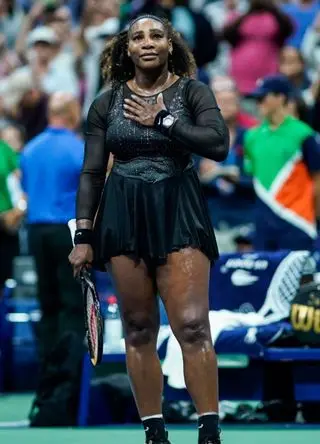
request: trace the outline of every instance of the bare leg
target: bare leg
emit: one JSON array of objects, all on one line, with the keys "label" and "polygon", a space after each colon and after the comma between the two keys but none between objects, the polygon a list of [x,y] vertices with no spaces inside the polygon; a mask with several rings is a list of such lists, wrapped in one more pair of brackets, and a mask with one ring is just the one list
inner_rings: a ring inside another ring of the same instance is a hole
[{"label": "bare leg", "polygon": [[185,382],[199,415],[210,412],[218,412],[218,377],[216,357],[213,349],[208,315],[209,311],[208,290],[210,263],[206,256],[196,249],[188,248],[170,254],[166,264],[157,268],[157,283],[161,297],[164,302],[172,329],[181,347],[183,353]]},{"label": "bare leg", "polygon": [[119,256],[111,259],[110,269],[116,288],[120,304],[125,336],[127,368],[140,417],[162,414],[162,402],[163,378],[156,346],[159,327],[159,311],[153,282],[148,273],[146,265],[142,260],[138,266],[132,260],[125,256]]}]

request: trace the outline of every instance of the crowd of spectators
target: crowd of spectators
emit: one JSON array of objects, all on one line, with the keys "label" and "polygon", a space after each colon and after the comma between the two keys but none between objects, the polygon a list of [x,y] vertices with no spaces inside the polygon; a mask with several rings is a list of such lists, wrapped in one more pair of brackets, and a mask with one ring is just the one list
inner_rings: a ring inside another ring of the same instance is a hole
[{"label": "crowd of spectators", "polygon": [[[106,42],[127,26],[128,22],[139,13],[154,13],[168,18],[185,39],[195,55],[198,69],[198,79],[211,86],[230,132],[230,155],[221,166],[208,159],[197,159],[197,166],[209,203],[221,250],[250,249],[250,234],[253,229],[255,194],[251,178],[243,170],[243,141],[247,130],[259,123],[260,116],[251,94],[261,78],[279,73],[288,77],[296,93],[287,105],[287,112],[309,124],[317,133],[320,128],[320,0],[58,0],[0,0],[0,211],[1,215],[0,242],[0,267],[3,271],[11,255],[17,254],[17,231],[25,210],[21,204],[22,191],[19,187],[19,156],[27,143],[42,132],[47,126],[47,103],[53,93],[62,92],[74,95],[81,105],[83,123],[92,100],[105,88],[100,72],[99,59]],[[83,124],[78,131],[81,138]]]}]

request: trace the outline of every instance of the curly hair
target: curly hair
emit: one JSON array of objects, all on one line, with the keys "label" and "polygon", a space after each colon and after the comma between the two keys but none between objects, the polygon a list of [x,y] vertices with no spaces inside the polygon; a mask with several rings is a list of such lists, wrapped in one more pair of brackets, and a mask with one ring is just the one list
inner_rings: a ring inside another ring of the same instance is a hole
[{"label": "curly hair", "polygon": [[[121,32],[111,39],[106,45],[101,55],[100,64],[103,79],[115,85],[126,82],[134,77],[135,70],[133,62],[127,53],[129,35],[131,26],[139,20],[146,17],[146,15],[136,17],[132,22],[128,30]],[[168,70],[179,76],[186,77],[191,77],[195,76],[197,67],[192,53],[179,33],[174,29],[169,21],[155,16],[150,15],[148,18],[157,20],[163,24],[168,38],[172,43],[172,55],[169,56],[168,63]]]}]

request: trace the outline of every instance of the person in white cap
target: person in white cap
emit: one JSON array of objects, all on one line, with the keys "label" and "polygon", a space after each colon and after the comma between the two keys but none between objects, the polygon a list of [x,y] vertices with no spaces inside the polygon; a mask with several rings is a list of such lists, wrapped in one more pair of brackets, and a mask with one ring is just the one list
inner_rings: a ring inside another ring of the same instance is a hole
[{"label": "person in white cap", "polygon": [[40,18],[45,14],[45,4],[41,2],[36,2],[26,16],[17,39],[15,49],[22,61],[29,64],[44,92],[51,94],[57,91],[65,91],[77,96],[79,95],[79,83],[75,67],[75,59],[73,53],[64,51],[64,41],[61,40],[61,35],[56,33],[54,26],[47,25],[35,27]]},{"label": "person in white cap", "polygon": [[27,40],[29,50],[30,64],[34,75],[44,91],[49,94],[59,91],[67,92],[77,96],[79,95],[79,84],[74,65],[74,59],[67,54],[61,51],[60,41],[52,28],[46,26],[37,28],[30,33]]}]

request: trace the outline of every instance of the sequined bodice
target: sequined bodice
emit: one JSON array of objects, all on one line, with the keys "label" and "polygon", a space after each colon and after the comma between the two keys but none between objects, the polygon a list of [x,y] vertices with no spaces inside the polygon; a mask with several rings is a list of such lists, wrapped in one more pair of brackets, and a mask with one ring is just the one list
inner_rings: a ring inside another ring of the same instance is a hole
[{"label": "sequined bodice", "polygon": [[[106,135],[108,148],[114,155],[115,160],[126,161],[140,157],[149,158],[169,157],[174,159],[179,162],[179,158],[185,164],[187,156],[189,160],[189,152],[158,131],[152,128],[143,126],[135,122],[125,118],[123,115],[123,108],[124,98],[130,95],[130,91],[126,85],[116,90],[112,109],[109,113],[107,121],[107,131]],[[182,78],[172,87],[170,103],[166,103],[167,107],[171,114],[181,119],[191,121],[191,117],[183,101],[183,88],[187,80]],[[156,102],[156,95],[147,99],[152,103]]]},{"label": "sequined bodice", "polygon": [[[130,177],[152,183],[169,178],[185,175],[186,170],[192,167],[192,153],[217,161],[224,160],[227,156],[229,144],[228,132],[211,89],[202,83],[190,78],[181,78],[163,92],[164,103],[169,111],[178,118],[172,129],[169,138],[153,128],[148,128],[125,118],[123,114],[124,99],[131,96],[131,91],[126,84],[114,87],[98,96],[92,104],[88,113],[85,137],[86,143],[84,164],[80,180],[77,204],[77,218],[93,220],[95,216],[103,188],[106,184],[106,170],[110,153],[114,153],[114,162],[110,177],[114,174],[121,175],[126,178]],[[168,181],[168,187],[169,193],[172,181]],[[156,96],[149,99],[156,101]]]}]

